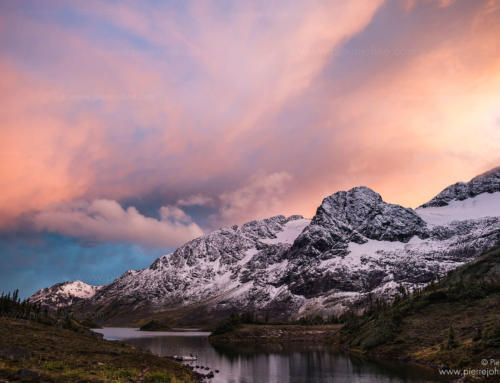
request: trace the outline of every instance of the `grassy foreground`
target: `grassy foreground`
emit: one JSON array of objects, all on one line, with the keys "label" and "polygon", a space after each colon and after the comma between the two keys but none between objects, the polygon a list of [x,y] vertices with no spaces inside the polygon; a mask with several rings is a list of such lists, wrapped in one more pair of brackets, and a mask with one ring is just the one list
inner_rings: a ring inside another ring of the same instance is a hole
[{"label": "grassy foreground", "polygon": [[190,370],[180,364],[173,361],[146,353],[125,344],[109,341],[68,330],[20,319],[0,318],[0,381],[5,381],[42,382],[135,382],[140,378],[145,382],[166,383],[197,382],[196,376]]},{"label": "grassy foreground", "polygon": [[500,368],[500,247],[495,247],[477,259],[453,271],[440,281],[412,294],[405,294],[392,305],[380,305],[374,307],[361,317],[354,317],[347,321],[342,331],[344,345],[350,350],[380,356],[419,361],[430,365],[445,366],[460,369]]}]

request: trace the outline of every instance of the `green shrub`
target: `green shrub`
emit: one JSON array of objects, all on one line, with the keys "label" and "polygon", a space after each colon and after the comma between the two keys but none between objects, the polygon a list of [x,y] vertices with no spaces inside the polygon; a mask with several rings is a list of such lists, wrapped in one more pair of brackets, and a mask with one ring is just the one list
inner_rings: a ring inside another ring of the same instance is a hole
[{"label": "green shrub", "polygon": [[54,371],[58,371],[65,370],[67,367],[67,363],[64,361],[47,361],[44,366],[47,370]]},{"label": "green shrub", "polygon": [[68,381],[78,381],[84,378],[86,374],[84,370],[82,369],[75,369],[77,370],[73,370],[65,372],[61,375],[61,377]]},{"label": "green shrub", "polygon": [[486,328],[482,337],[482,341],[484,345],[491,347],[500,347],[500,325],[496,324]]},{"label": "green shrub", "polygon": [[365,332],[364,338],[360,341],[359,345],[363,350],[367,350],[379,345],[387,343],[392,341],[395,339],[399,329],[399,320],[397,316],[390,317],[388,316],[384,316],[375,321],[374,325]]}]

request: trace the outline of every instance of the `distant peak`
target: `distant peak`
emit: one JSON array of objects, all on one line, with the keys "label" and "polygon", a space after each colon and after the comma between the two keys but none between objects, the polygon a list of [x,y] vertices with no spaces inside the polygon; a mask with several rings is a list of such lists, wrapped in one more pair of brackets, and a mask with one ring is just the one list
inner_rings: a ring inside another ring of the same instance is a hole
[{"label": "distant peak", "polygon": [[471,182],[478,181],[482,181],[494,179],[500,179],[500,166],[498,166],[485,172],[471,179]]},{"label": "distant peak", "polygon": [[448,205],[451,201],[456,200],[460,201],[472,198],[483,193],[491,193],[500,192],[500,166],[498,166],[473,178],[468,183],[458,182],[449,186],[428,202],[420,206],[420,208],[435,207],[444,206]]}]

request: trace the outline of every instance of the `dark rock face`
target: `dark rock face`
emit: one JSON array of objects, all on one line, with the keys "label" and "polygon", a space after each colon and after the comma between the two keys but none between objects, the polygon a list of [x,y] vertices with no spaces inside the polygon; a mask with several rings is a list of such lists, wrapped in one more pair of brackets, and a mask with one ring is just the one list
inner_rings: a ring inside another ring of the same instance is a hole
[{"label": "dark rock face", "polygon": [[421,238],[428,237],[425,223],[412,209],[408,209],[401,206],[384,202],[379,194],[366,187],[357,187],[345,192],[339,192],[329,197],[325,198],[311,224],[319,224],[323,226],[348,225],[348,233],[358,233],[369,239],[406,242],[415,235]]},{"label": "dark rock face", "polygon": [[369,240],[400,242],[406,243],[414,236],[422,239],[430,237],[427,225],[412,209],[384,202],[379,194],[366,187],[356,187],[346,192],[342,191],[325,198],[310,223],[298,237],[289,252],[288,259],[292,260],[288,272],[283,278],[281,283],[289,286],[292,293],[311,298],[332,290],[343,291],[369,291],[381,285],[388,274],[384,269],[375,269],[362,272],[340,268],[333,269],[329,268],[325,269],[320,266],[321,261],[337,258],[343,258],[349,254],[348,247],[350,243],[364,244]]},{"label": "dark rock face", "polygon": [[[445,206],[452,200],[473,197],[483,193],[500,193],[500,167],[467,182],[450,186],[423,207],[415,210],[384,202],[379,194],[366,187],[359,187],[336,193],[324,199],[311,220],[296,216],[287,217],[279,216],[221,229],[187,243],[172,253],[159,258],[147,269],[127,272],[110,284],[96,291],[92,297],[72,303],[74,308],[118,316],[134,313],[177,311],[186,316],[183,310],[196,308],[200,316],[217,313],[219,318],[235,311],[262,313],[272,319],[285,320],[306,315],[329,315],[340,312],[349,307],[359,308],[373,297],[390,297],[401,285],[408,289],[422,286],[440,276],[470,260],[500,241],[500,218],[476,209],[475,219],[454,219],[435,221],[428,217],[446,216],[452,208]],[[483,200],[490,204],[500,200],[495,196]]]},{"label": "dark rock face", "polygon": [[296,240],[291,250],[292,258],[294,254],[326,259],[345,254],[347,250],[347,244],[351,242],[362,244],[368,239],[406,242],[414,236],[426,239],[429,235],[426,223],[411,209],[384,202],[379,194],[366,187],[356,187],[346,192],[344,191],[338,192],[324,199],[308,227],[304,230]]},{"label": "dark rock face", "polygon": [[464,200],[478,195],[484,193],[491,193],[500,192],[500,166],[493,169],[474,178],[467,183],[459,182],[446,188],[434,198],[420,207],[433,207],[446,206],[450,202],[454,200]]}]

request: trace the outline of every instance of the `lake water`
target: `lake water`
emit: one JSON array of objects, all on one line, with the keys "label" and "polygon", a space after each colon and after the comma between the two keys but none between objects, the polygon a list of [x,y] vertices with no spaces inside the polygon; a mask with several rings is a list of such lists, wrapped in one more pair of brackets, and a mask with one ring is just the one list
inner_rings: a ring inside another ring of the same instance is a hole
[{"label": "lake water", "polygon": [[211,371],[220,370],[210,382],[215,383],[359,383],[390,383],[405,382],[409,383],[443,381],[431,370],[403,363],[379,361],[357,357],[318,345],[282,345],[276,344],[264,347],[247,346],[215,347],[208,342],[209,333],[192,331],[188,332],[144,332],[131,328],[105,328],[93,330],[104,335],[105,339],[122,341],[161,356],[184,355],[194,355],[198,357],[198,361],[186,363],[194,367],[198,366],[209,367],[209,370],[198,368],[194,370],[205,374]]}]

